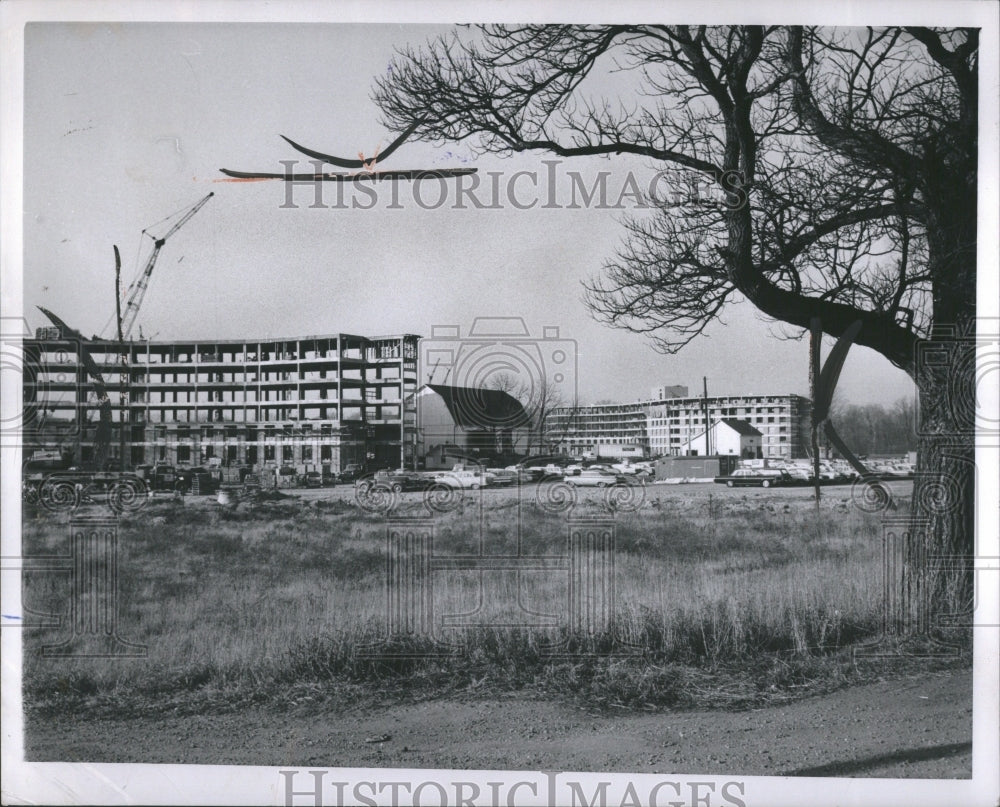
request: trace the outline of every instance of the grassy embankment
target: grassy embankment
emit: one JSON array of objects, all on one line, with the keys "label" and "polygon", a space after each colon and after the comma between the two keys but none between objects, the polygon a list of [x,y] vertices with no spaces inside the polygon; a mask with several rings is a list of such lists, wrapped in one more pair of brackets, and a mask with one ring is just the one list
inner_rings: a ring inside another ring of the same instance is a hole
[{"label": "grassy embankment", "polygon": [[[872,678],[889,668],[853,662],[849,648],[876,635],[882,611],[879,518],[842,505],[817,512],[801,501],[790,507],[755,496],[708,507],[679,495],[658,506],[616,516],[614,624],[601,634],[577,640],[563,627],[536,629],[494,626],[528,620],[516,602],[566,623],[567,574],[546,572],[510,572],[440,571],[434,577],[435,615],[478,612],[467,628],[442,630],[440,636],[464,644],[464,651],[417,659],[367,658],[385,631],[386,521],[343,500],[305,504],[293,499],[227,512],[207,502],[156,502],[123,520],[120,529],[119,625],[122,637],[148,646],[147,658],[43,658],[40,648],[66,637],[59,630],[25,630],[25,696],[30,708],[55,711],[85,707],[116,714],[236,708],[250,703],[347,705],[372,700],[518,692],[528,696],[567,697],[585,705],[648,708],[699,706],[739,707],[783,700]],[[488,554],[514,553],[514,503],[497,500],[481,511],[469,506],[435,517],[435,554],[476,552],[480,522]],[[566,551],[566,519],[529,502],[521,511],[522,554],[558,554]],[[67,518],[26,511],[25,553],[66,552]],[[65,577],[29,574],[25,603],[42,610],[66,610]],[[426,640],[392,643],[394,651],[430,649]],[[578,506],[575,516],[601,516],[599,506],[589,501]],[[562,654],[546,653],[545,643],[564,641]],[[419,504],[405,505],[401,514],[420,515]]]}]

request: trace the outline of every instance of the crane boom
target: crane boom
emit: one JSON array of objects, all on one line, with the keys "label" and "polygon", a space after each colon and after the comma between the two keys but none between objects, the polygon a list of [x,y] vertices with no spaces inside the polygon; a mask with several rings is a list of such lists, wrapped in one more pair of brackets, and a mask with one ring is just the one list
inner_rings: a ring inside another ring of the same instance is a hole
[{"label": "crane boom", "polygon": [[59,329],[62,337],[77,339],[78,357],[86,372],[90,377],[98,401],[99,419],[94,441],[94,463],[97,470],[103,470],[109,447],[112,430],[112,419],[111,402],[108,394],[105,380],[98,367],[90,355],[86,345],[90,340],[85,339],[80,332],[70,327],[56,315],[47,309],[37,306]]},{"label": "crane boom", "polygon": [[123,339],[128,337],[134,324],[148,287],[150,277],[161,249],[167,240],[173,235],[204,206],[215,193],[211,192],[189,209],[163,236],[154,240],[154,247],[132,292],[126,304],[121,320],[120,334]]}]

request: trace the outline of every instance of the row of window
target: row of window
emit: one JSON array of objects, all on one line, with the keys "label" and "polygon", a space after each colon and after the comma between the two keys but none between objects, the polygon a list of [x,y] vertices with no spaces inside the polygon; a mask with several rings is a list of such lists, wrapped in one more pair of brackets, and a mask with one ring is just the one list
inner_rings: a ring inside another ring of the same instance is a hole
[{"label": "row of window", "polygon": [[[693,436],[698,432],[688,427],[684,428],[680,427],[672,426],[670,427],[653,427],[648,430],[649,437],[658,436],[676,435]],[[755,424],[755,428],[762,429],[764,434],[766,434],[776,429],[780,432],[788,432],[789,425],[773,425]]]},{"label": "row of window", "polygon": [[131,398],[133,403],[147,403],[152,405],[182,403],[220,403],[235,404],[277,401],[289,402],[326,401],[333,403],[340,401],[348,405],[352,402],[373,401],[400,402],[399,389],[377,390],[369,388],[363,398],[354,390],[338,399],[335,390],[317,389],[305,389],[299,394],[293,389],[263,391],[260,395],[253,391],[232,390],[200,391],[171,390],[140,392],[133,391]]},{"label": "row of window", "polygon": [[[345,404],[342,410],[342,418],[338,418],[337,406],[328,408],[306,407],[300,410],[296,407],[286,408],[267,407],[229,408],[211,408],[199,409],[173,408],[164,410],[154,409],[141,413],[133,413],[133,419],[138,414],[146,422],[155,424],[168,423],[255,423],[291,420],[353,420],[360,419],[360,414],[363,407],[359,405],[352,406]],[[397,422],[401,419],[397,405],[389,405],[384,407],[366,407],[365,420]]]},{"label": "row of window", "polygon": [[[180,363],[243,363],[253,361],[289,361],[343,358],[357,360],[416,359],[416,340],[408,339],[402,343],[396,339],[373,343],[359,343],[357,339],[342,340],[338,355],[338,343],[335,338],[303,342],[243,343],[238,346],[226,345],[177,345],[160,348],[151,345],[137,350],[134,344],[128,352],[131,360],[155,363],[173,362]],[[112,346],[103,345],[98,349],[88,351],[94,360],[117,362],[121,354]],[[46,354],[71,354],[73,350],[42,343],[41,350]]]},{"label": "row of window", "polygon": [[[655,446],[678,445],[684,444],[697,435],[686,435],[682,437],[673,436],[669,438],[661,437],[651,437],[649,443],[651,447]],[[776,435],[778,442],[788,442],[788,435]],[[769,435],[763,435],[763,443],[774,442],[773,438],[769,440]]]},{"label": "row of window", "polygon": [[[203,463],[218,456],[230,463],[235,463],[240,459],[236,445],[228,446],[218,455],[212,445],[198,447],[197,462]],[[195,453],[191,444],[179,444],[174,447],[177,463],[190,463]],[[312,446],[302,445],[299,452],[299,462],[308,463],[315,461],[315,453]],[[276,462],[279,455],[275,445],[269,443],[263,447],[263,461],[268,462]],[[281,446],[280,458],[283,463],[291,463],[295,461],[295,454],[293,446]],[[320,446],[319,455],[319,462],[328,462],[332,460],[332,446]],[[158,460],[167,460],[167,445],[158,445],[155,450]],[[245,459],[250,464],[256,464],[256,457],[250,456]],[[137,448],[141,450],[141,447],[133,447],[133,452]],[[257,453],[250,450],[251,455]]]}]

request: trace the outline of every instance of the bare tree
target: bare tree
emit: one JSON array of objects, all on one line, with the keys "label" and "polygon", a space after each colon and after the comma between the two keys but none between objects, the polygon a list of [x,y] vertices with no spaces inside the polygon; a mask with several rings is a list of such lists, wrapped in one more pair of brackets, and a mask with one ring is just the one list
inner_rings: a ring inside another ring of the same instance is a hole
[{"label": "bare tree", "polygon": [[[607,26],[524,25],[462,30],[421,50],[404,50],[373,94],[391,128],[428,141],[466,141],[485,151],[503,153],[538,151],[561,156],[634,155],[677,170],[712,189],[705,194],[652,195],[652,211],[629,220],[623,246],[599,276],[585,283],[587,304],[601,321],[648,335],[659,350],[675,352],[699,334],[733,301],[747,300],[764,314],[804,335],[815,317],[824,333],[838,338],[860,322],[855,342],[875,350],[912,376],[920,391],[921,465],[961,494],[961,507],[932,512],[932,550],[947,554],[973,551],[972,425],[962,403],[975,399],[967,336],[975,329],[978,31],[921,28],[845,29],[633,25]],[[948,325],[947,360],[930,368],[919,361],[920,347]],[[601,79],[633,77],[632,95],[602,93]]]},{"label": "bare tree", "polygon": [[489,388],[505,392],[520,402],[530,420],[528,431],[528,442],[526,447],[528,454],[545,452],[553,442],[559,442],[564,435],[552,431],[552,415],[555,410],[567,410],[568,404],[560,388],[543,377],[533,381],[519,381],[515,375],[508,373],[494,373],[487,384]]}]

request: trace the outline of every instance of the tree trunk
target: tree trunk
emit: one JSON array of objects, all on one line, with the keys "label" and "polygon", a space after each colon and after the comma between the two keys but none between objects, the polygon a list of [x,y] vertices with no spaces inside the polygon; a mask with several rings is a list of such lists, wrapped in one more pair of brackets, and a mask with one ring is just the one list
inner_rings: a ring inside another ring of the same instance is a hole
[{"label": "tree trunk", "polygon": [[927,635],[951,615],[964,614],[966,623],[973,600],[972,560],[975,553],[975,344],[974,333],[953,333],[946,338],[929,340],[919,346],[916,379],[920,396],[918,415],[918,463],[907,544],[903,549],[900,601],[903,631]]},{"label": "tree trunk", "polygon": [[820,484],[819,427],[815,407],[818,379],[820,372],[820,350],[822,335],[819,319],[813,318],[811,324],[809,346],[809,386],[812,405],[811,410],[811,449],[813,462],[815,505],[818,512],[820,506]]},{"label": "tree trunk", "polygon": [[949,614],[969,611],[973,602],[976,508],[975,438],[976,428],[976,349],[977,223],[975,147],[966,155],[941,160],[925,176],[923,189],[927,230],[929,267],[933,278],[933,331],[928,339],[918,343],[914,371],[919,397],[917,421],[918,449],[918,475],[914,482],[912,521],[926,526],[925,538],[908,547],[902,594],[921,633]]}]

